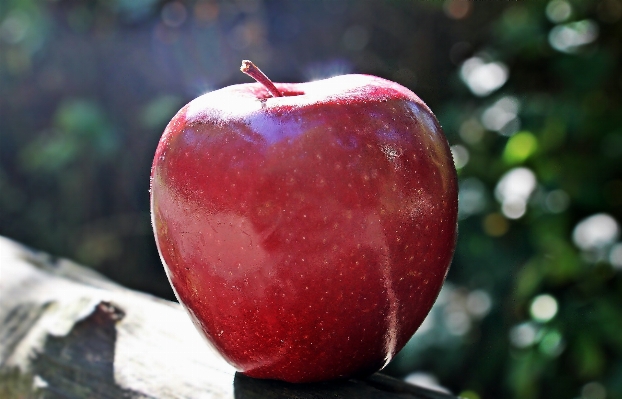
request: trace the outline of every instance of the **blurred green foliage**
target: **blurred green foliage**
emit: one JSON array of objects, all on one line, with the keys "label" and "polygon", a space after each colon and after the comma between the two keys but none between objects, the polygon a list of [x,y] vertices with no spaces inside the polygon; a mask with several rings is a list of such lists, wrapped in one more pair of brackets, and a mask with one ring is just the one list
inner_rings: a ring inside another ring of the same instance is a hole
[{"label": "blurred green foliage", "polygon": [[466,398],[622,398],[622,165],[622,0],[561,0],[516,2],[422,1],[300,1],[272,0],[224,1],[104,0],[88,2],[69,0],[6,0],[0,3],[0,233],[62,256],[73,257],[134,288],[172,298],[155,250],[148,215],[148,183],[151,158],[163,127],[181,105],[202,92],[246,80],[237,70],[240,59],[251,58],[276,81],[299,81],[348,72],[371,73],[397,81],[417,92],[437,113],[450,142],[460,177],[460,237],[452,269],[437,304],[418,333],[386,371],[416,382],[437,383]]}]

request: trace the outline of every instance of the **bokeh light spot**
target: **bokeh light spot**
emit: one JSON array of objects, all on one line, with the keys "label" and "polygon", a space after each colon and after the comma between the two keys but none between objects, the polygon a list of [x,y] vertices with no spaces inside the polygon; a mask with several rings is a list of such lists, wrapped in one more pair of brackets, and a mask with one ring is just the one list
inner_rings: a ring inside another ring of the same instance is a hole
[{"label": "bokeh light spot", "polygon": [[0,39],[1,39],[10,44],[16,44],[22,41],[26,36],[31,24],[29,16],[21,10],[16,9],[11,11],[8,15],[0,24]]},{"label": "bokeh light spot", "polygon": [[187,17],[187,11],[185,6],[181,2],[176,1],[170,2],[164,5],[161,12],[161,17],[164,24],[168,26],[173,28],[181,26],[185,21]]},{"label": "bokeh light spot", "polygon": [[504,96],[483,112],[481,119],[483,126],[490,130],[495,131],[505,136],[509,136],[515,133],[520,126],[520,122],[517,117],[520,106],[520,102],[516,97],[510,96]]},{"label": "bokeh light spot", "polygon": [[503,159],[509,164],[522,163],[535,153],[538,147],[538,143],[536,138],[532,133],[525,131],[514,134],[508,141],[504,150]]},{"label": "bokeh light spot", "polygon": [[593,42],[597,39],[599,31],[598,26],[593,20],[584,20],[556,26],[549,32],[549,43],[556,50],[567,53],[575,53],[580,47]]},{"label": "bokeh light spot", "polygon": [[544,203],[546,210],[552,213],[561,213],[565,211],[568,207],[570,203],[570,198],[568,194],[564,191],[560,189],[552,191],[548,193],[544,199]]},{"label": "bokeh light spot", "polygon": [[559,356],[563,352],[564,346],[564,341],[562,336],[560,332],[556,330],[552,330],[545,333],[541,339],[539,345],[539,350],[546,355],[553,357]]},{"label": "bokeh light spot", "polygon": [[209,1],[200,1],[195,4],[194,9],[194,15],[197,20],[207,22],[214,21],[218,16],[220,12],[220,8],[218,3]]},{"label": "bokeh light spot", "polygon": [[561,0],[553,0],[548,3],[545,11],[548,18],[551,22],[556,23],[560,23],[565,21],[571,16],[572,12],[572,6],[567,1]]},{"label": "bokeh light spot", "polygon": [[460,126],[459,131],[460,137],[467,143],[471,144],[475,144],[481,141],[484,136],[485,131],[483,127],[477,119],[473,118],[465,120]]},{"label": "bokeh light spot", "polygon": [[486,188],[483,182],[478,179],[473,177],[470,177],[459,182],[459,188],[458,200],[459,206],[459,218],[463,219],[471,215],[476,214],[484,210],[486,206]]},{"label": "bokeh light spot", "polygon": [[469,159],[469,153],[466,147],[458,144],[458,145],[451,146],[451,151],[456,169],[462,169],[468,163]]},{"label": "bokeh light spot", "polygon": [[495,189],[495,195],[502,205],[502,211],[505,216],[511,219],[517,219],[523,216],[526,211],[527,202],[532,193],[536,189],[537,181],[535,175],[530,169],[523,167],[518,167],[509,171],[501,177]]},{"label": "bokeh light spot", "polygon": [[503,202],[502,207],[502,213],[507,217],[511,219],[519,219],[525,214],[527,209],[527,205],[526,201],[520,200],[509,200]]},{"label": "bokeh light spot", "polygon": [[482,318],[488,314],[491,308],[492,304],[492,300],[490,296],[486,291],[482,290],[474,290],[468,294],[467,298],[466,307],[467,311],[473,316],[477,318]]},{"label": "bokeh light spot", "polygon": [[552,296],[548,294],[543,294],[534,298],[531,303],[530,310],[531,317],[536,321],[543,322],[547,322],[554,318],[558,311],[558,304],[556,299]]},{"label": "bokeh light spot", "polygon": [[622,270],[622,243],[618,243],[614,245],[613,245],[610,251],[609,256],[609,260],[611,264],[614,268]]},{"label": "bokeh light spot", "polygon": [[435,322],[434,317],[430,314],[428,314],[428,315],[417,330],[418,334],[422,334],[433,329],[434,328],[436,323]]},{"label": "bokeh light spot", "polygon": [[607,392],[605,388],[601,383],[593,381],[586,384],[582,387],[581,394],[581,399],[605,399],[607,396]]},{"label": "bokeh light spot", "polygon": [[515,326],[510,329],[509,334],[510,341],[512,345],[518,348],[526,348],[534,344],[537,336],[538,330],[534,324],[530,322],[526,322]]},{"label": "bokeh light spot", "polygon": [[498,213],[493,213],[486,216],[483,221],[483,228],[485,233],[490,236],[495,237],[499,237],[505,234],[509,229],[509,224],[507,219],[502,215]]},{"label": "bokeh light spot", "polygon": [[466,60],[462,65],[460,69],[460,74],[461,78],[471,91],[471,92],[477,96],[483,97],[488,95],[495,91],[505,84],[509,76],[509,71],[506,65],[500,62],[487,62],[479,57],[473,57]]},{"label": "bokeh light spot", "polygon": [[473,6],[473,2],[469,0],[446,0],[443,5],[445,13],[449,18],[458,20],[466,18],[470,13]]},{"label": "bokeh light spot", "polygon": [[445,315],[445,323],[447,327],[449,333],[453,335],[460,336],[464,335],[470,330],[471,326],[471,321],[467,313],[461,310],[449,310]]},{"label": "bokeh light spot", "polygon": [[465,390],[460,393],[459,396],[462,399],[480,399],[480,395],[476,392],[472,390]]},{"label": "bokeh light spot", "polygon": [[572,237],[575,244],[581,249],[587,251],[600,249],[606,247],[614,242],[618,238],[619,232],[619,226],[616,220],[610,215],[603,213],[599,213],[586,218],[581,221],[575,226]]}]

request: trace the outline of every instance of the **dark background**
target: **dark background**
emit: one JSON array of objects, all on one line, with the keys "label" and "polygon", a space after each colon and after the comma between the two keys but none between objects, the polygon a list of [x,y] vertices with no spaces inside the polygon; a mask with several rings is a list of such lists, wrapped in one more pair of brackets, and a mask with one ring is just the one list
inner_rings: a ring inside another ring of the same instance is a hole
[{"label": "dark background", "polygon": [[246,1],[80,0],[2,0],[0,7],[0,234],[60,256],[73,258],[130,287],[174,299],[156,252],[149,219],[148,189],[151,158],[166,123],[182,105],[204,92],[250,79],[238,71],[241,59],[251,59],[275,81],[298,82],[347,73],[369,73],[393,80],[415,91],[436,113],[452,146],[460,179],[460,233],[458,247],[447,284],[425,325],[385,372],[420,383],[437,383],[466,398],[622,398],[622,247],[619,224],[622,218],[622,0],[563,0],[518,2],[450,0],[443,1],[251,0]]}]

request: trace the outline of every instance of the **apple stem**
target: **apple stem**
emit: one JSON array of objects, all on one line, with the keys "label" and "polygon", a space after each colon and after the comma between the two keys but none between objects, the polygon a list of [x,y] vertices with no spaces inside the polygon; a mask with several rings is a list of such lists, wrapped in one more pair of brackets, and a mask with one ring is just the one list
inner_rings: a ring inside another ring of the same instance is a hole
[{"label": "apple stem", "polygon": [[256,66],[252,62],[248,60],[243,60],[240,69],[241,71],[251,77],[259,83],[263,85],[273,97],[283,97],[283,94],[279,91],[271,80]]}]

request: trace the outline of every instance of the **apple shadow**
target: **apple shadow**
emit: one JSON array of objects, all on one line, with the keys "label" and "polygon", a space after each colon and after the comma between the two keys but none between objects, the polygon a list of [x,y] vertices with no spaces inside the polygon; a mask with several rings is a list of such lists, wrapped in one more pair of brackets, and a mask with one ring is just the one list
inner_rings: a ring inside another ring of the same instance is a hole
[{"label": "apple shadow", "polygon": [[279,381],[255,379],[236,372],[234,380],[234,399],[256,399],[260,398],[281,399],[315,399],[322,398],[349,399],[356,398],[365,399],[369,398],[380,399],[458,399],[454,396],[412,385],[385,375],[377,373],[367,378],[304,384],[296,384]]},{"label": "apple shadow", "polygon": [[105,397],[114,398],[125,398],[140,397],[137,393],[117,385],[114,376],[114,361],[117,336],[116,322],[124,317],[124,310],[110,303],[101,301],[89,315],[77,322],[65,336],[47,335],[44,346],[40,352],[35,352],[32,361],[32,373],[38,386],[39,393],[46,398],[101,398]]}]

